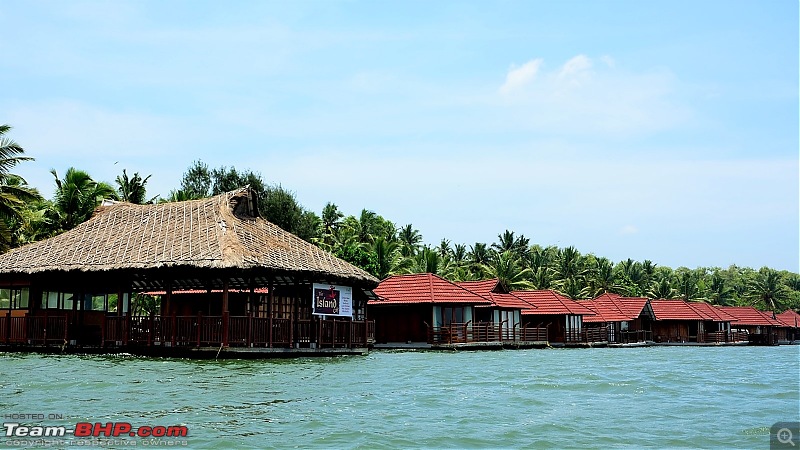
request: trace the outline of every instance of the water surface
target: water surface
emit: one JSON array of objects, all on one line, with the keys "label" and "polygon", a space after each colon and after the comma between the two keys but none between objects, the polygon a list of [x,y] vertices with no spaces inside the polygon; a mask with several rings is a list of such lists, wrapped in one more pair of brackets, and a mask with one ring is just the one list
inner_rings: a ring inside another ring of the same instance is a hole
[{"label": "water surface", "polygon": [[208,361],[140,358],[127,356],[62,356],[0,353],[0,414],[19,413],[63,414],[64,420],[27,421],[33,425],[69,425],[78,422],[131,422],[134,426],[183,424],[189,428],[188,445],[192,448],[353,448],[769,448],[769,428],[774,422],[796,420],[800,415],[800,346],[772,347],[663,347],[616,349],[579,349],[461,352],[374,352],[368,356],[283,360],[234,360]]}]

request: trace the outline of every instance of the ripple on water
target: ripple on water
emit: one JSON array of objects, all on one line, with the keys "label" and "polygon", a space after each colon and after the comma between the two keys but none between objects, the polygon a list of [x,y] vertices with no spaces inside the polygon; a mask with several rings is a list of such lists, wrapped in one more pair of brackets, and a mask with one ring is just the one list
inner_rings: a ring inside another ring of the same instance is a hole
[{"label": "ripple on water", "polygon": [[45,355],[0,354],[2,410],[64,413],[68,421],[129,421],[140,424],[186,424],[192,448],[336,447],[361,448],[473,448],[477,447],[616,448],[762,448],[768,445],[769,426],[798,410],[798,347],[752,347],[724,348],[661,347],[636,349],[537,350],[458,353],[430,352],[375,352],[366,357],[265,361],[152,359],[118,355],[101,357]]}]

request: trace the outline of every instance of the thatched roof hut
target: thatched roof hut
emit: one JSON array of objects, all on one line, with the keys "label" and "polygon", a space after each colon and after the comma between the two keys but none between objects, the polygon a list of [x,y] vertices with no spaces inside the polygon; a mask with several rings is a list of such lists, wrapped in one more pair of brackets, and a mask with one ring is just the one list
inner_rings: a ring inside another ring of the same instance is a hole
[{"label": "thatched roof hut", "polygon": [[130,279],[132,290],[161,289],[168,278],[173,289],[220,288],[217,274],[225,273],[231,288],[238,287],[266,286],[269,280],[278,284],[306,283],[313,280],[327,282],[343,282],[369,289],[379,284],[375,277],[259,217],[256,194],[248,188],[241,189],[201,200],[144,205],[112,203],[101,206],[90,220],[58,236],[14,249],[0,256],[0,280],[34,278],[87,279],[89,274],[96,281],[98,274],[119,275]]}]

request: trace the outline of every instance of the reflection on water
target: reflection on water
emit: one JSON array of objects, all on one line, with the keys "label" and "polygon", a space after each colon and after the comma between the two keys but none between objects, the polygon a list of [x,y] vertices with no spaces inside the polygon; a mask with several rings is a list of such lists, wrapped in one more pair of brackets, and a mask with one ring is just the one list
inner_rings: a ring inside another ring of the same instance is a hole
[{"label": "reflection on water", "polygon": [[769,428],[774,422],[797,420],[800,395],[798,384],[799,346],[773,347],[661,347],[630,349],[537,350],[474,352],[374,352],[368,356],[309,359],[199,361],[195,360],[137,358],[126,355],[80,357],[44,355],[0,354],[0,413],[62,413],[65,419],[32,425],[72,425],[79,421],[97,422],[126,421],[135,425],[187,425],[191,448],[340,447],[388,448],[539,447],[545,448],[648,447],[764,448],[769,446]]}]

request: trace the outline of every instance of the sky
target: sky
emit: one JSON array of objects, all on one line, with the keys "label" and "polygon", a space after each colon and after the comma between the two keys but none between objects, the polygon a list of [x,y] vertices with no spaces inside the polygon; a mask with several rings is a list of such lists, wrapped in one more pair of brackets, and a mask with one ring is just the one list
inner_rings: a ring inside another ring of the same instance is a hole
[{"label": "sky", "polygon": [[148,194],[167,196],[194,160],[259,172],[265,180],[293,191],[301,205],[318,213],[328,201],[353,216],[368,208],[401,226],[411,222],[431,245],[445,237],[455,243],[493,242],[507,228],[541,245],[569,246],[617,261],[632,258],[675,268],[746,266],[800,271],[799,183],[798,2],[794,1],[454,1],[166,1],[4,1],[0,5],[4,33],[0,40],[1,121],[14,127],[8,134],[36,159],[14,169],[49,199],[55,191],[51,168],[62,174],[71,166],[88,171],[97,180],[111,182],[124,170],[149,175]]}]

